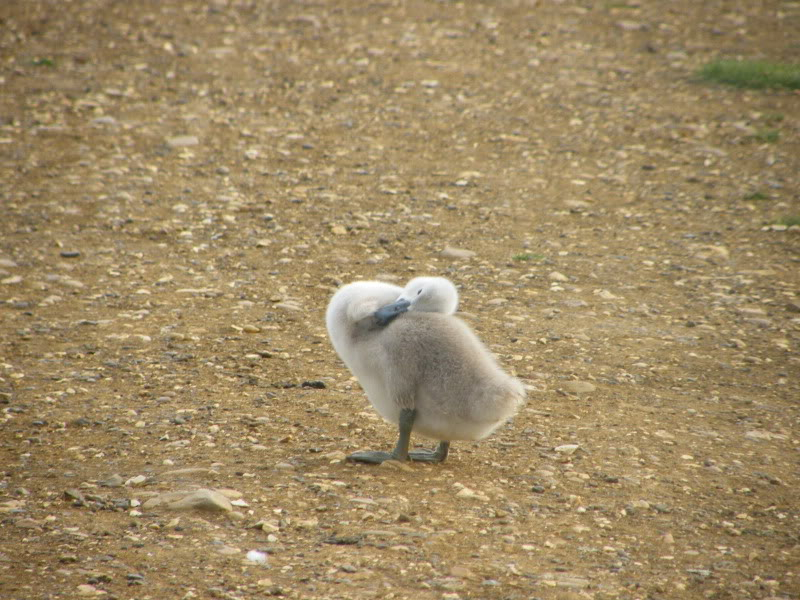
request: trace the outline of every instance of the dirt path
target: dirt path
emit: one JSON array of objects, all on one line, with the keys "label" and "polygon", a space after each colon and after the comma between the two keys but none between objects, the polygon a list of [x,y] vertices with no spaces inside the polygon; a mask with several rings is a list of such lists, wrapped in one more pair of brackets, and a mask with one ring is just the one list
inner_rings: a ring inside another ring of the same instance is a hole
[{"label": "dirt path", "polygon": [[[471,598],[800,598],[798,423],[800,388],[800,234],[779,221],[800,215],[800,95],[785,91],[745,91],[698,83],[692,73],[711,58],[744,56],[797,61],[800,12],[796,2],[612,2],[258,1],[62,2],[31,0],[0,4],[0,598],[92,598]],[[400,284],[417,274],[443,274],[459,285],[465,319],[530,389],[528,404],[512,423],[484,443],[455,443],[444,466],[356,467],[341,460],[351,450],[389,448],[396,433],[375,415],[329,345],[322,318],[327,301],[341,282],[382,277]],[[205,512],[152,507],[158,494],[198,489],[222,490]],[[268,553],[266,566],[245,559],[251,549]]]}]

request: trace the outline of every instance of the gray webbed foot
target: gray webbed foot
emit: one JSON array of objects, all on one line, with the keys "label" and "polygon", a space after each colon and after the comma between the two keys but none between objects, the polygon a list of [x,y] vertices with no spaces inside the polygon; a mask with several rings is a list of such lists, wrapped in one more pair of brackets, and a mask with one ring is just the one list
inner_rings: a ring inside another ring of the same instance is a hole
[{"label": "gray webbed foot", "polygon": [[449,451],[449,442],[445,441],[441,441],[435,450],[415,450],[409,452],[409,459],[413,461],[433,463],[439,463],[445,460]]},{"label": "gray webbed foot", "polygon": [[390,460],[394,460],[395,458],[391,453],[379,451],[359,451],[351,454],[347,456],[347,461],[371,464],[380,464],[385,461]]}]

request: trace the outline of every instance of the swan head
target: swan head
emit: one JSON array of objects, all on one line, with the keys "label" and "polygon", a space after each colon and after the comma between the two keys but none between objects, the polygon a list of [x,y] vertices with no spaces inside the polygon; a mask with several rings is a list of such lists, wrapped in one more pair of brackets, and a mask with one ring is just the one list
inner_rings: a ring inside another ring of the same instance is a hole
[{"label": "swan head", "polygon": [[374,313],[378,325],[386,325],[393,319],[404,312],[410,311],[425,312],[433,312],[445,314],[453,314],[456,310],[458,303],[458,293],[453,283],[443,277],[418,277],[409,282],[394,303],[383,306]]},{"label": "swan head", "polygon": [[397,301],[407,301],[409,305],[408,310],[424,312],[436,312],[446,314],[453,314],[456,310],[458,303],[458,293],[454,284],[446,278],[440,277],[418,277],[409,281]]}]

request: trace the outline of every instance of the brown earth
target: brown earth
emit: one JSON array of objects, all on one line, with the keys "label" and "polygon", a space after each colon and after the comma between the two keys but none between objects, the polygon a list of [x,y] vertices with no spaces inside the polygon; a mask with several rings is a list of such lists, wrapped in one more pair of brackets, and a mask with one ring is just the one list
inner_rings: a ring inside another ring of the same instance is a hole
[{"label": "brown earth", "polygon": [[[0,4],[0,404],[0,594],[1,598],[415,598],[800,598],[800,508],[798,497],[800,322],[798,229],[772,225],[800,213],[800,97],[791,91],[746,91],[697,82],[695,69],[718,56],[797,61],[800,3],[784,1],[511,1],[62,1],[27,0]],[[418,274],[444,274],[459,285],[465,317],[504,363],[529,385],[529,403],[510,424],[482,443],[456,443],[444,465],[355,466],[342,461],[345,452],[391,447],[396,433],[375,415],[328,343],[322,316],[330,295],[341,282],[382,277],[401,283]],[[142,504],[157,493],[197,488],[236,490],[232,512],[169,511]],[[251,549],[268,552],[267,566],[245,560]],[[441,254],[447,246],[473,251],[468,259]]]}]

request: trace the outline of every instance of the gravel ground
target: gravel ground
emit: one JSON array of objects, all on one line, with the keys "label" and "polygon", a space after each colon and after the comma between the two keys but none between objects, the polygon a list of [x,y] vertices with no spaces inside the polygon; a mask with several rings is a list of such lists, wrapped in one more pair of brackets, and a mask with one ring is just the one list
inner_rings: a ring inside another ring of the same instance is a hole
[{"label": "gravel ground", "polygon": [[[798,61],[798,2],[509,0],[505,2],[172,0],[139,2],[27,0],[0,4],[0,597],[12,600],[224,598],[540,599],[800,598],[800,504],[798,500],[800,300],[800,217],[800,96],[792,91],[748,91],[699,82],[694,72],[711,59],[743,57]],[[352,465],[343,460],[350,451],[391,447],[396,432],[376,415],[328,343],[323,310],[338,285],[379,277],[399,285],[423,273],[448,277],[460,287],[462,316],[528,389],[528,402],[514,420],[482,443],[455,442],[445,464]]]}]

